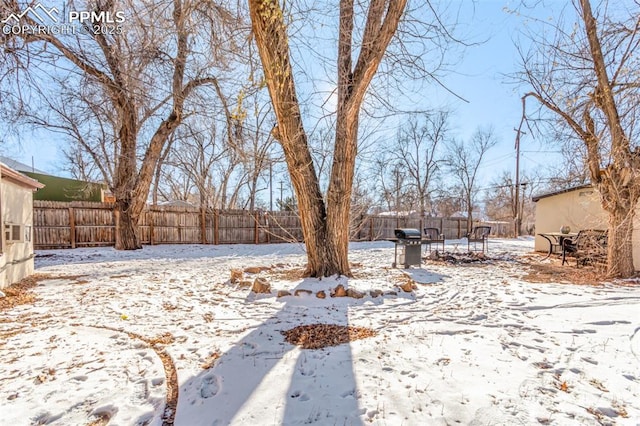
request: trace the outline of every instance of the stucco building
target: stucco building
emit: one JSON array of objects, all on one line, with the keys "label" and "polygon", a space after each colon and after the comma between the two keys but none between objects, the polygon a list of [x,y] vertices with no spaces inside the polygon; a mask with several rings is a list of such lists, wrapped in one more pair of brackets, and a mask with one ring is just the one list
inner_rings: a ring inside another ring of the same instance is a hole
[{"label": "stucco building", "polygon": [[0,289],[10,285],[33,273],[34,269],[33,222],[33,192],[45,186],[41,183],[18,172],[1,163],[0,164],[0,216],[2,223],[2,232],[0,240]]},{"label": "stucco building", "polygon": [[[539,195],[532,198],[536,205],[536,233],[553,232],[559,232],[562,226],[569,226],[573,233],[583,229],[608,229],[608,214],[602,207],[598,190],[590,185],[583,185],[575,187]],[[636,270],[640,270],[640,203],[636,210],[633,235],[632,234],[634,266]],[[549,247],[548,241],[536,234],[535,241],[535,251],[547,251]]]}]

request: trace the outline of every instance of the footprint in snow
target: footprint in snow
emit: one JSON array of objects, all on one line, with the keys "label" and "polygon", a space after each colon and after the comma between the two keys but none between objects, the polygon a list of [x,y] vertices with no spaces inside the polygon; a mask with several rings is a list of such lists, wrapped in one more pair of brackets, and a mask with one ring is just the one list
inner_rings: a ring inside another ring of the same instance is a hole
[{"label": "footprint in snow", "polygon": [[593,359],[589,357],[582,357],[581,360],[582,360],[589,363],[594,365],[598,365],[598,361]]},{"label": "footprint in snow", "polygon": [[257,347],[257,345],[253,343],[245,342],[242,345],[243,349],[246,350],[251,351],[255,351]]},{"label": "footprint in snow", "polygon": [[304,402],[310,400],[310,397],[306,394],[299,391],[295,391],[289,396],[293,399],[297,399],[299,401]]},{"label": "footprint in snow", "polygon": [[303,376],[314,376],[315,374],[315,369],[313,368],[306,368],[301,366],[299,369],[300,374]]},{"label": "footprint in snow", "polygon": [[351,390],[344,392],[341,395],[341,397],[346,399],[347,398],[355,399],[359,397],[359,396],[356,390],[355,389],[351,389]]},{"label": "footprint in snow", "polygon": [[148,384],[147,380],[143,379],[134,383],[133,388],[133,392],[130,398],[130,400],[133,404],[140,405],[147,401],[149,394]]},{"label": "footprint in snow", "polygon": [[379,411],[377,410],[370,410],[366,412],[366,414],[369,420],[373,420],[379,413]]},{"label": "footprint in snow", "polygon": [[220,389],[219,378],[218,376],[212,374],[204,377],[201,384],[200,389],[200,393],[203,398],[207,399],[216,396]]}]

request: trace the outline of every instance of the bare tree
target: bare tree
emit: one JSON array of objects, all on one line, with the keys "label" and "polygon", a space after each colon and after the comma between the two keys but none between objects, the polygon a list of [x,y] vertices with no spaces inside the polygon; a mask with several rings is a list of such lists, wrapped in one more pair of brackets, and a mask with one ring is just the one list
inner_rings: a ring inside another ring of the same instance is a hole
[{"label": "bare tree", "polygon": [[253,104],[251,119],[251,126],[247,122],[246,137],[248,139],[243,156],[243,162],[246,173],[246,185],[248,192],[246,207],[252,212],[256,207],[257,196],[259,191],[261,190],[258,186],[260,179],[266,171],[272,167],[272,162],[278,160],[273,154],[273,150],[274,142],[271,136],[270,132],[272,128],[273,117],[270,105],[267,101],[261,104],[260,99],[256,97]]},{"label": "bare tree", "polygon": [[160,190],[161,180],[163,176],[163,173],[167,159],[171,151],[171,149],[175,140],[175,132],[169,138],[163,149],[157,164],[154,177],[152,191],[152,204],[157,206],[158,202],[158,197]]},{"label": "bare tree", "polygon": [[219,164],[227,157],[230,149],[218,134],[218,128],[215,122],[208,122],[206,128],[194,122],[184,126],[178,130],[176,147],[167,162],[176,169],[179,174],[184,174],[193,185],[198,197],[197,204],[204,209],[215,206],[215,201],[218,196],[219,189],[212,182],[212,172],[214,165]]},{"label": "bare tree", "polygon": [[[358,135],[360,112],[369,88],[395,35],[407,6],[407,0],[373,0],[367,3],[344,0],[339,1],[337,60],[335,132],[332,165],[325,202],[309,148],[295,85],[285,17],[279,0],[248,0],[252,27],[278,125],[273,134],[282,146],[300,210],[308,261],[307,274],[313,276],[340,274],[350,275],[348,259],[349,217],[358,148]],[[388,63],[386,77],[391,77],[393,69],[422,78],[429,75],[423,59],[412,53],[421,49],[425,52],[440,52],[449,34],[437,16],[430,22],[411,20],[402,29],[402,38],[409,37],[416,41],[416,50],[403,45],[397,52],[398,56]],[[430,2],[425,2],[422,12],[434,15],[435,10]],[[431,37],[437,38],[440,44],[433,41]]]},{"label": "bare tree", "polygon": [[[164,147],[171,135],[189,112],[188,100],[200,91],[216,85],[218,77],[211,72],[227,62],[221,56],[224,49],[237,49],[234,32],[240,21],[223,5],[205,0],[169,0],[151,5],[144,2],[99,0],[74,4],[76,8],[97,12],[121,13],[126,19],[119,31],[95,31],[94,25],[86,25],[85,30],[77,34],[45,32],[23,33],[4,35],[2,41],[2,81],[6,97],[15,94],[7,104],[29,121],[64,133],[80,144],[93,160],[110,186],[116,199],[116,249],[136,249],[141,247],[136,231],[138,219],[146,202],[152,180]],[[20,13],[22,5],[16,0],[2,2],[2,12]],[[60,102],[60,93],[66,96],[68,102]],[[35,107],[28,106],[34,100],[38,101]],[[29,15],[22,17],[31,24]],[[62,90],[48,90],[55,86]]]},{"label": "bare tree", "polygon": [[355,14],[353,0],[340,0],[338,54],[338,91],[335,144],[332,171],[325,204],[309,148],[297,97],[290,58],[286,22],[278,0],[249,0],[252,27],[262,62],[265,76],[278,124],[273,134],[282,145],[301,214],[301,221],[307,252],[308,263],[306,273],[311,276],[326,276],[334,274],[351,275],[348,259],[349,217],[357,147],[358,115],[367,89],[398,26],[406,5],[406,0],[375,0],[369,5],[355,67],[353,63]]},{"label": "bare tree", "polygon": [[[182,201],[196,204],[194,197],[198,197],[196,187],[192,180],[188,175],[181,172],[172,167],[170,163],[165,163],[161,170],[161,176],[162,184],[158,186],[158,194],[165,202]],[[154,204],[158,203],[156,200]]]},{"label": "bare tree", "polygon": [[607,275],[611,277],[628,277],[634,273],[632,246],[633,223],[640,195],[640,151],[637,121],[640,116],[640,86],[638,82],[640,35],[640,6],[602,1],[594,12],[589,0],[573,0],[575,20],[566,26],[561,18],[545,25],[551,26],[553,39],[548,36],[531,36],[533,49],[522,57],[522,72],[520,77],[532,89],[523,96],[523,110],[527,99],[534,99],[560,123],[570,129],[583,144],[586,151],[586,162],[592,184],[598,189],[604,210],[609,213],[608,254]]},{"label": "bare tree", "polygon": [[435,202],[435,210],[441,217],[452,217],[458,215],[462,211],[463,207],[462,199],[463,199],[462,191],[457,187],[450,188],[446,188],[438,191]]},{"label": "bare tree", "polygon": [[476,187],[479,169],[483,159],[489,149],[496,145],[497,141],[493,135],[493,131],[490,127],[489,129],[477,129],[467,143],[458,140],[451,143],[447,160],[447,164],[450,171],[456,179],[463,198],[462,200],[467,213],[467,232],[471,231],[473,220],[473,211],[478,196]]},{"label": "bare tree", "polygon": [[485,203],[486,211],[489,218],[493,220],[504,221],[511,221],[516,217],[520,218],[520,224],[519,235],[523,235],[523,230],[529,233],[534,222],[535,212],[534,205],[530,198],[543,187],[540,183],[541,179],[537,174],[521,173],[520,180],[520,195],[518,205],[516,205],[515,188],[515,182],[510,172],[504,171],[500,176],[492,181],[491,186],[487,192]]},{"label": "bare tree", "polygon": [[73,145],[63,150],[64,157],[68,166],[67,170],[68,170],[73,178],[84,181],[93,182],[100,180],[101,176],[99,171],[87,153],[83,151],[82,147],[79,145]]},{"label": "bare tree", "polygon": [[371,172],[376,183],[374,188],[378,195],[378,202],[383,205],[386,211],[391,211],[395,205],[395,197],[393,194],[392,179],[389,178],[391,160],[388,153],[384,150],[380,149],[380,153],[373,161],[373,166]]},{"label": "bare tree", "polygon": [[415,193],[413,198],[417,200],[421,217],[424,217],[428,207],[432,207],[432,195],[436,189],[433,185],[439,171],[443,159],[439,154],[439,147],[448,142],[449,135],[448,120],[449,113],[443,111],[430,114],[424,114],[419,118],[412,116],[404,127],[399,130],[397,147],[394,147],[395,155],[410,177],[412,189]]},{"label": "bare tree", "polygon": [[333,152],[333,138],[332,129],[328,128],[320,128],[313,132],[309,139],[311,153],[317,173],[322,193],[326,194],[331,172],[331,163]]}]

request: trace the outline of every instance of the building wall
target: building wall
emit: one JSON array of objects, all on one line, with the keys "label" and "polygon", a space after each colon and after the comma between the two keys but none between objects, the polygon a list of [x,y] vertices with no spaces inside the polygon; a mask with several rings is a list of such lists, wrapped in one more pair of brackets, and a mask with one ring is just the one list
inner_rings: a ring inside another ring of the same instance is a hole
[{"label": "building wall", "polygon": [[102,201],[102,191],[107,188],[105,185],[43,174],[31,172],[23,172],[23,174],[43,183],[45,187],[32,194],[35,200],[58,201],[64,202],[73,201],[93,201],[98,202]]},{"label": "building wall", "polygon": [[[33,247],[33,201],[31,189],[2,180],[0,183],[1,217],[2,230],[1,234],[2,242],[2,256],[0,256],[0,289],[19,281],[34,272]],[[10,223],[22,225],[23,242],[7,242],[5,238],[4,225]]]},{"label": "building wall", "polygon": [[[608,229],[608,215],[602,208],[598,191],[593,188],[583,188],[539,199],[536,204],[536,233],[553,232],[559,232],[563,225],[568,225],[573,233],[583,229]],[[640,204],[636,210],[634,229],[632,238],[634,263],[636,270],[640,270]],[[549,243],[543,238],[536,234],[535,241],[535,251],[548,251]]]}]

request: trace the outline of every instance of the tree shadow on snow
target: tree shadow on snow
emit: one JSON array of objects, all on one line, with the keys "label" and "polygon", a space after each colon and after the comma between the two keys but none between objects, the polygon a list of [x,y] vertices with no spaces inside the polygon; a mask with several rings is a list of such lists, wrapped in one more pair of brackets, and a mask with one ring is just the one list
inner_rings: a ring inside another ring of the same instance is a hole
[{"label": "tree shadow on snow", "polygon": [[[285,425],[310,424],[324,424],[354,426],[364,425],[363,416],[367,410],[361,403],[353,367],[354,361],[350,343],[316,349],[302,349],[286,342],[282,333],[297,326],[321,323],[349,326],[348,312],[350,307],[371,303],[383,303],[381,297],[358,299],[347,297],[330,298],[327,290],[327,299],[319,299],[314,295],[288,296],[281,298],[285,303],[279,311],[258,326],[221,356],[213,367],[188,380],[181,386],[175,424],[208,425],[280,424]],[[317,289],[318,285],[323,285],[322,281],[312,280],[302,280],[291,293],[298,289]],[[283,395],[283,381],[288,382],[288,391]]]}]

